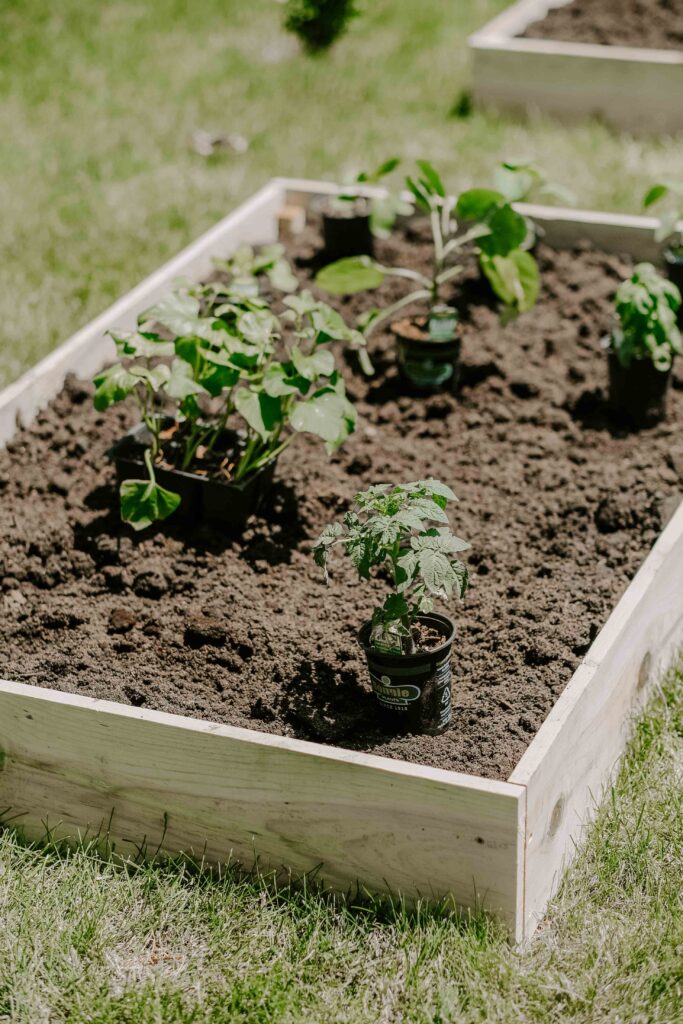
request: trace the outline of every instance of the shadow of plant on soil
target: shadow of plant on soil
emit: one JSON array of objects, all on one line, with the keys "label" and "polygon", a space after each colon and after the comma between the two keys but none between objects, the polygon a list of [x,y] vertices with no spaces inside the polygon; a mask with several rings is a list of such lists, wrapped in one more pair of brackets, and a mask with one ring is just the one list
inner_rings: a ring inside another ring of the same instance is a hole
[{"label": "shadow of plant on soil", "polygon": [[92,511],[105,511],[103,515],[84,523],[77,524],[74,529],[74,543],[76,548],[89,554],[99,566],[119,562],[121,542],[125,537],[136,546],[162,535],[180,541],[185,549],[200,554],[220,555],[235,545],[240,556],[252,564],[262,561],[275,565],[291,562],[292,553],[306,536],[305,525],[300,515],[295,491],[283,481],[276,481],[271,491],[264,499],[260,511],[250,518],[242,534],[238,531],[227,532],[223,529],[206,524],[194,525],[170,519],[154,525],[139,533],[121,521],[118,509],[118,494],[114,484],[98,485],[84,497],[83,504]]},{"label": "shadow of plant on soil", "polygon": [[336,657],[343,665],[334,665],[322,658],[311,661],[301,661],[291,680],[284,685],[282,694],[278,699],[280,713],[302,738],[326,742],[353,741],[354,746],[377,736],[378,728],[376,700],[371,692],[362,685],[358,668],[348,652],[338,651]]}]

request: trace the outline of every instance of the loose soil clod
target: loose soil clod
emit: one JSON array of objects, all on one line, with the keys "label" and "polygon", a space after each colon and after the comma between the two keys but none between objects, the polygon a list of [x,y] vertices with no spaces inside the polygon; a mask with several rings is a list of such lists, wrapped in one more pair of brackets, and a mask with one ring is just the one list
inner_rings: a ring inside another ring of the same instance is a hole
[{"label": "loose soil clod", "polygon": [[[667,504],[683,487],[678,455],[683,417],[683,368],[675,366],[668,421],[638,435],[614,426],[606,408],[606,365],[600,341],[611,325],[612,295],[631,264],[584,248],[559,254],[540,246],[543,291],[537,308],[503,330],[473,267],[448,299],[458,305],[465,289],[469,306],[463,321],[461,394],[412,397],[399,390],[394,340],[387,328],[373,343],[376,376],[365,380],[349,365],[346,383],[359,411],[359,430],[332,460],[303,438],[281,460],[271,496],[240,540],[203,526],[189,533],[171,522],[136,537],[119,520],[112,468],[103,453],[136,419],[132,406],[98,414],[83,397],[87,385],[73,381],[29,429],[20,431],[0,457],[0,562],[3,614],[0,618],[0,677],[43,685],[498,778],[507,778],[659,533]],[[329,518],[345,510],[355,492],[383,479],[414,479],[427,476],[442,478],[460,496],[452,526],[475,543],[467,557],[473,584],[463,606],[450,608],[458,627],[453,652],[453,725],[441,736],[386,737],[381,730],[356,633],[370,611],[359,603],[353,568],[336,566],[335,586],[326,589],[310,556],[310,545]],[[382,262],[427,265],[418,225],[412,239],[377,244]],[[186,643],[188,625],[198,615],[224,622],[225,643]],[[338,303],[348,316],[401,295],[401,283],[387,282],[379,293]],[[114,609],[129,609],[140,625],[123,635],[109,631]],[[316,236],[308,231],[296,244],[304,277],[315,255]],[[50,486],[56,472],[68,474],[68,495]]]}]

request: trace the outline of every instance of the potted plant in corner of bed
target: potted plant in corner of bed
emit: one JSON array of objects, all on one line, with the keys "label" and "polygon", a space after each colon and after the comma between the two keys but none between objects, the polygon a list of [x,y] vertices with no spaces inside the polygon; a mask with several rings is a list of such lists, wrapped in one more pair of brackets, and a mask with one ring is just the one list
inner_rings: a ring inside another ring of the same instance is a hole
[{"label": "potted plant in corner of bed", "polygon": [[[121,518],[138,531],[175,513],[190,522],[205,521],[230,529],[240,529],[270,486],[277,459],[300,432],[317,436],[332,453],[355,428],[356,414],[327,343],[336,340],[360,349],[366,342],[361,334],[347,326],[340,315],[307,292],[284,297],[285,312],[278,319],[261,299],[234,295],[208,315],[202,315],[199,297],[180,290],[140,316],[138,332],[113,335],[120,360],[95,377],[94,405],[101,411],[131,396],[139,408],[141,423],[112,449],[120,485]],[[281,320],[288,325],[285,343]]]},{"label": "potted plant in corner of bed", "polygon": [[616,312],[619,322],[607,340],[609,377],[609,401],[613,412],[637,426],[649,426],[664,418],[673,360],[682,350],[681,335],[676,322],[676,314],[681,306],[681,293],[673,282],[661,276],[652,264],[642,263],[636,266],[631,277],[620,285],[615,296]]},{"label": "potted plant in corner of bed", "polygon": [[399,166],[400,159],[391,157],[373,171],[359,173],[337,193],[319,200],[315,205],[321,214],[324,256],[329,261],[360,255],[372,255],[374,251],[374,237],[387,237],[398,216],[412,214],[413,207],[405,198],[386,189],[375,195],[366,195],[367,186],[377,186]]},{"label": "potted plant in corner of bed", "polygon": [[455,594],[462,599],[468,586],[468,568],[456,557],[470,546],[450,531],[446,509],[449,502],[458,500],[451,490],[441,482],[431,479],[398,485],[380,484],[356,495],[353,509],[345,515],[343,522],[333,522],[324,529],[314,548],[314,558],[327,577],[328,559],[333,549],[339,545],[352,561],[361,579],[370,579],[373,571],[389,584],[389,594],[360,631],[359,641],[366,654],[372,687],[389,729],[399,732],[439,734],[448,727],[451,717],[451,651],[456,629],[453,619],[433,611],[434,598],[446,599]]},{"label": "potted plant in corner of bed", "polygon": [[430,391],[457,384],[461,342],[458,310],[444,301],[444,287],[463,272],[463,264],[457,258],[470,248],[476,252],[481,269],[504,308],[507,318],[532,308],[540,289],[538,267],[532,255],[521,248],[527,237],[528,224],[499,191],[480,188],[467,190],[457,198],[447,195],[440,177],[429,162],[419,160],[420,177],[405,180],[419,209],[429,217],[433,244],[432,268],[429,276],[412,268],[386,267],[368,257],[347,258],[328,265],[317,274],[316,283],[330,294],[345,295],[378,288],[388,277],[404,278],[418,287],[384,309],[371,309],[357,324],[367,338],[384,321],[393,318],[402,308],[419,303],[427,308],[426,314],[396,321],[391,326],[397,342],[399,368],[410,384],[419,389]]},{"label": "potted plant in corner of bed", "polygon": [[[683,231],[679,226],[683,220],[683,182],[669,181],[653,185],[646,194],[643,201],[644,208],[648,209],[663,202],[668,203],[667,207],[660,217],[655,232],[655,239],[663,245],[662,254],[670,280],[683,292]],[[683,327],[683,307],[679,312],[679,326]]]}]

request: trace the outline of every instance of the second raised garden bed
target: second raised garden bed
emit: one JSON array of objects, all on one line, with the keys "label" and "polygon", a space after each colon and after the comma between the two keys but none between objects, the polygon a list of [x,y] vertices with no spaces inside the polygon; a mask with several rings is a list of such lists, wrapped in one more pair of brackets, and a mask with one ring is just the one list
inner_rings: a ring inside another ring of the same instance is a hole
[{"label": "second raised garden bed", "polygon": [[[95,373],[112,355],[104,329],[131,325],[181,274],[199,278],[241,241],[272,242],[282,209],[303,206],[333,188],[277,180],[0,396],[0,421],[9,447],[0,464],[3,526],[3,603],[0,703],[0,809],[34,836],[47,824],[58,833],[103,832],[123,854],[144,846],[300,872],[314,870],[330,885],[435,897],[450,893],[461,906],[483,905],[505,918],[517,939],[531,934],[626,741],[631,711],[683,640],[683,510],[672,515],[683,480],[683,453],[677,445],[683,414],[683,379],[675,377],[668,422],[640,435],[614,428],[604,406],[605,362],[598,338],[609,326],[610,296],[631,261],[657,256],[649,220],[525,207],[547,234],[539,256],[547,285],[537,308],[502,332],[473,267],[466,274],[470,313],[464,324],[462,392],[428,397],[405,394],[398,385],[388,331],[375,342],[376,377],[367,379],[349,364],[346,383],[360,414],[360,429],[331,462],[305,443],[283,456],[270,504],[239,541],[209,529],[168,528],[135,538],[116,520],[112,470],[102,460],[107,447],[131,421],[132,411],[94,413],[88,387],[73,381],[57,396],[65,372]],[[334,589],[326,591],[309,556],[319,528],[347,507],[355,491],[380,478],[443,476],[462,498],[453,522],[473,544],[471,597],[457,617],[452,728],[440,736],[387,738],[377,729],[355,634],[365,615],[352,574],[339,569]],[[424,259],[424,238],[419,222],[379,247],[384,258]],[[302,277],[311,275],[318,237],[315,226],[289,245]],[[346,316],[360,309],[360,298],[339,303]],[[15,433],[17,413],[28,425]]]},{"label": "second raised garden bed", "polygon": [[[593,4],[578,0],[585,28],[557,10],[573,3],[548,0],[519,0],[469,38],[473,69],[473,90],[476,101],[501,109],[540,111],[570,119],[598,116],[631,133],[675,132],[683,128],[683,109],[679,100],[683,89],[683,47],[680,43],[681,31],[674,11],[654,0],[649,0],[654,16],[649,19],[648,30],[658,18],[660,32],[650,38],[664,38],[663,29],[668,24],[672,36],[668,47],[654,48],[645,43],[636,18],[628,19],[628,3]],[[602,37],[590,27],[593,22],[608,26],[610,11],[615,28],[614,46],[596,40]],[[642,26],[647,20],[647,4],[637,4]],[[632,35],[623,35],[631,24]]]}]

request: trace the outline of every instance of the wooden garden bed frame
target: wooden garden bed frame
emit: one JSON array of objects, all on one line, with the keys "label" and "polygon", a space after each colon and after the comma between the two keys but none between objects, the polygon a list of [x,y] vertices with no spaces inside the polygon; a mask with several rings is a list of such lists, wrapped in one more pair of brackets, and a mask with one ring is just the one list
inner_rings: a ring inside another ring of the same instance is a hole
[{"label": "wooden garden bed frame", "polygon": [[673,132],[683,129],[683,51],[567,42],[550,39],[520,38],[520,34],[532,23],[543,19],[550,9],[563,5],[572,0],[519,0],[469,38],[473,69],[473,91],[476,102],[508,110],[536,110],[567,118],[601,116],[616,126],[634,133]]},{"label": "wooden garden bed frame", "polygon": [[[0,811],[30,837],[41,837],[48,826],[56,836],[105,835],[123,856],[140,850],[182,852],[214,861],[303,873],[317,869],[317,876],[338,890],[356,887],[431,899],[450,894],[461,907],[483,907],[502,917],[517,941],[531,936],[626,745],[632,714],[683,643],[683,504],[665,529],[507,782],[498,781],[6,681],[0,683]],[[133,327],[138,313],[162,296],[179,276],[198,277],[210,271],[212,255],[225,255],[240,242],[266,243],[275,240],[283,213],[335,188],[321,183],[277,178],[0,394],[0,444],[13,435],[18,417],[26,424],[60,390],[67,371],[90,376],[114,355],[105,329]],[[544,226],[549,243],[562,247],[585,237],[606,250],[630,252],[636,258],[656,258],[651,219],[535,207],[519,207]]]}]

